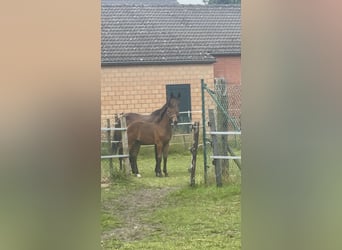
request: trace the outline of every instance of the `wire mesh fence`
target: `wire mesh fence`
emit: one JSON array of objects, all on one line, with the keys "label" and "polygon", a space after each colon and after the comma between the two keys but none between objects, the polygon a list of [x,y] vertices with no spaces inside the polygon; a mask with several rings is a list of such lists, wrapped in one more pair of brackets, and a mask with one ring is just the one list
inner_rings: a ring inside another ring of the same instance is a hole
[{"label": "wire mesh fence", "polygon": [[241,162],[241,96],[241,85],[230,86],[224,79],[215,79],[214,83],[211,87],[202,81],[202,100],[203,106],[202,110],[203,134],[203,147],[205,170],[205,183],[215,181],[218,186],[221,186],[225,179],[232,177],[240,174]]}]

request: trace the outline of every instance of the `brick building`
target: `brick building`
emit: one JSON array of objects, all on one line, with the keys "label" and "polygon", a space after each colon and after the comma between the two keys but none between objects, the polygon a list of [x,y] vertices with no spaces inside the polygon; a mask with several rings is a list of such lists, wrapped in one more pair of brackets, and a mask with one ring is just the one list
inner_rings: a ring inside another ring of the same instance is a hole
[{"label": "brick building", "polygon": [[[173,92],[181,92],[181,110],[201,111],[201,98],[200,79],[204,78],[207,83],[212,84],[215,77],[224,77],[230,84],[241,84],[240,75],[240,5],[181,5],[177,4],[163,5],[134,5],[136,6],[108,4],[102,3],[102,18],[101,69],[102,73],[101,82],[101,109],[102,115],[111,115],[115,113],[128,112],[149,113],[159,108],[165,103],[167,95]],[[192,119],[200,120],[200,113],[194,113]]]}]

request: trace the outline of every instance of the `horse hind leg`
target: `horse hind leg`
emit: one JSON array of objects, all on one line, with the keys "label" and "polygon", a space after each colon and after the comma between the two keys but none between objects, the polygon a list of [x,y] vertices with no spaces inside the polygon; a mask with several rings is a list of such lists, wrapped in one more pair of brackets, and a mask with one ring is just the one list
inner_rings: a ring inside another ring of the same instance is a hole
[{"label": "horse hind leg", "polygon": [[[121,142],[114,142],[112,143],[111,154],[115,155],[119,154],[119,155],[123,154],[123,150],[122,147]],[[120,170],[122,170],[123,169],[122,164],[122,157],[120,157],[118,158],[119,162]]]},{"label": "horse hind leg", "polygon": [[[123,163],[123,158],[121,157],[119,157],[119,163],[121,172],[123,169],[123,164],[122,161]],[[121,141],[119,144],[119,155],[123,155],[123,149]]]}]

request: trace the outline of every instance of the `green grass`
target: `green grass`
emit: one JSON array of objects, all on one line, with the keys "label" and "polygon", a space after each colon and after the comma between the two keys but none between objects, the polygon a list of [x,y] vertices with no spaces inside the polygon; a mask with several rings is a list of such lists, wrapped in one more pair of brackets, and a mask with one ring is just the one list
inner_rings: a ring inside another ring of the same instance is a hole
[{"label": "green grass", "polygon": [[[230,167],[230,178],[224,178],[223,187],[217,189],[213,175],[214,166],[209,168],[209,185],[205,186],[203,179],[203,158],[200,151],[197,159],[196,188],[189,187],[189,169],[191,157],[189,151],[184,149],[184,145],[173,145],[170,149],[168,164],[168,171],[171,177],[163,178],[156,178],[154,172],[154,165],[153,148],[142,148],[137,161],[142,178],[120,176],[111,183],[110,187],[102,189],[102,203],[101,222],[102,232],[105,233],[111,230],[125,226],[125,222],[120,217],[120,206],[118,199],[143,189],[158,189],[168,187],[173,189],[155,209],[147,207],[140,210],[138,216],[141,223],[152,226],[153,230],[141,238],[134,240],[118,240],[113,237],[106,238],[103,242],[103,249],[233,249],[241,249],[240,210],[240,172],[235,166]],[[104,163],[102,169],[102,175],[108,174],[108,166]]]},{"label": "green grass", "polygon": [[163,225],[163,231],[149,238],[145,242],[148,246],[151,241],[153,245],[168,246],[163,249],[211,249],[215,248],[224,249],[239,249],[240,245],[240,212],[239,187],[235,186],[229,186],[219,189],[215,187],[202,187],[194,189],[186,188],[171,194],[167,199],[168,206],[155,212],[150,218],[145,218],[147,222],[159,223]]}]

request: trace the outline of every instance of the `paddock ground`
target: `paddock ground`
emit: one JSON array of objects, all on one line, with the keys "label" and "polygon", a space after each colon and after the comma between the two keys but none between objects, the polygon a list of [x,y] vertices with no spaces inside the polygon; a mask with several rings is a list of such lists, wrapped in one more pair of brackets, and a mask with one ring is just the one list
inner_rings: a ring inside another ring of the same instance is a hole
[{"label": "paddock ground", "polygon": [[[212,165],[209,169],[209,181],[208,186],[204,186],[203,175],[203,155],[200,149],[197,157],[196,188],[189,187],[189,168],[191,159],[190,152],[180,144],[175,144],[170,147],[168,166],[169,177],[157,178],[154,174],[154,158],[153,147],[142,148],[138,158],[138,166],[143,178],[137,178],[133,176],[125,177],[118,172],[114,182],[108,183],[108,164],[102,160],[102,190],[101,201],[102,205],[101,214],[101,244],[103,249],[233,249],[241,249],[241,237],[240,222],[241,218],[240,193],[241,175],[237,167],[233,165],[230,168],[230,175],[224,179],[224,184],[222,188],[216,188]],[[118,168],[118,164],[115,160],[115,167]]]}]

